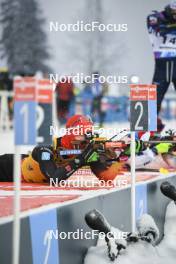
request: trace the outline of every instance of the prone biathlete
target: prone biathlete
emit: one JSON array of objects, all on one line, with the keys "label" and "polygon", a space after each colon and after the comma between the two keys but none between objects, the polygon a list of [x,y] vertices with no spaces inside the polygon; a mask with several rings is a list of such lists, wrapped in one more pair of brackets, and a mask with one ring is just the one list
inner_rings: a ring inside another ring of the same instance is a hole
[{"label": "prone biathlete", "polygon": [[[130,165],[130,140],[128,144],[124,144],[124,148],[117,149],[109,146],[107,149],[104,149],[104,143],[96,144],[96,141],[92,141],[93,133],[93,122],[87,117],[80,115],[74,115],[67,121],[66,128],[69,132],[59,138],[55,138],[53,145],[36,146],[30,155],[22,155],[21,166],[21,172],[22,180],[26,182],[32,182],[36,183],[49,182],[52,178],[55,182],[56,178],[58,183],[62,180],[66,180],[75,172],[84,166],[88,166],[97,178],[104,181],[113,180],[122,172],[129,168],[125,165]],[[168,153],[172,147],[172,144],[162,143],[158,144],[155,146],[146,146],[140,138],[136,140],[136,167],[142,167],[151,162],[159,154]],[[0,181],[13,181],[13,154],[0,155]],[[77,129],[75,134],[75,128]]]},{"label": "prone biathlete", "polygon": [[[136,154],[135,165],[137,169],[151,168],[160,170],[159,169],[162,167],[170,168],[175,169],[176,167],[176,147],[175,143],[176,141],[176,137],[175,132],[171,130],[167,131],[161,135],[161,132],[158,126],[158,131],[156,132],[140,132],[136,133]],[[119,157],[120,162],[121,161],[125,161],[126,165],[131,166],[131,156],[130,158],[131,152],[130,147],[131,137],[129,133],[127,132],[126,136],[124,138],[125,141],[127,146],[126,147],[121,153]],[[154,143],[149,143],[153,141]],[[159,141],[158,143],[156,142]]]},{"label": "prone biathlete", "polygon": [[[55,138],[53,145],[45,146],[36,146],[30,155],[22,155],[21,168],[22,180],[26,182],[49,182],[51,179],[60,181],[68,179],[72,174],[83,166],[88,165],[94,174],[100,179],[106,181],[110,179],[114,179],[122,169],[123,164],[119,162],[113,161],[116,157],[116,153],[110,149],[104,154],[101,149],[95,149],[88,138],[83,134],[92,131],[93,123],[89,118],[81,115],[73,115],[67,122],[66,129],[69,129],[69,133],[59,138]],[[0,181],[13,181],[13,154],[0,155]],[[81,150],[82,154],[60,155],[61,151],[66,151],[68,150]],[[75,135],[73,129],[77,127],[80,128]]]}]

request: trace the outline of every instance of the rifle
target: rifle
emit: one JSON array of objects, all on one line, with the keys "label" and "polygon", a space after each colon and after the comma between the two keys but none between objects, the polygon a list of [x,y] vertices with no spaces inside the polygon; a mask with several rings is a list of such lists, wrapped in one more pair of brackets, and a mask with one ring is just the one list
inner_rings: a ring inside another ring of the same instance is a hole
[{"label": "rifle", "polygon": [[[70,150],[59,151],[61,156],[77,155],[81,154],[83,150],[79,148],[80,143],[84,143],[91,144],[93,149],[99,153],[100,154],[107,155],[108,159],[106,160],[111,161],[117,161],[118,159],[116,152],[119,152],[119,156],[124,153],[128,148],[130,154],[130,143],[128,144],[123,140],[116,140],[118,141],[112,140],[118,135],[115,135],[109,139],[108,139],[104,137],[100,137],[96,134],[97,135],[93,135],[86,137],[85,136],[85,140],[78,140],[72,141],[73,146],[74,144],[74,149]],[[170,151],[176,151],[176,140],[172,140],[173,138],[176,139],[176,137],[169,135],[161,139],[158,140],[156,137],[148,141],[144,141],[138,140],[137,139],[136,144],[138,141],[141,145],[139,152],[143,151],[144,150],[149,147],[151,148],[156,145],[162,143],[169,143],[174,145],[170,149]]]}]

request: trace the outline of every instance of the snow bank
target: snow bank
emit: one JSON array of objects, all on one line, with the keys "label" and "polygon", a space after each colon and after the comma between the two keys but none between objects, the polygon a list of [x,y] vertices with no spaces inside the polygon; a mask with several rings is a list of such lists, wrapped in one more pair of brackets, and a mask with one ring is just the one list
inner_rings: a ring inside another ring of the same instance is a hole
[{"label": "snow bank", "polygon": [[[176,264],[176,206],[174,202],[170,202],[168,206],[166,212],[164,230],[164,235],[163,239],[158,246],[154,247],[150,244],[144,241],[141,241],[137,243],[132,243],[128,246],[126,250],[121,253],[117,259],[113,262],[110,261],[107,255],[107,247],[105,241],[99,240],[96,247],[90,247],[85,258],[84,264],[96,264],[94,263],[103,264],[108,264],[112,263],[117,264],[159,264]],[[139,230],[146,230],[147,226],[151,223],[151,220],[149,216],[145,216],[140,223]],[[112,229],[118,234],[121,231],[115,228]],[[152,227],[155,227],[155,223],[152,222]],[[144,228],[141,229],[143,224]]]}]

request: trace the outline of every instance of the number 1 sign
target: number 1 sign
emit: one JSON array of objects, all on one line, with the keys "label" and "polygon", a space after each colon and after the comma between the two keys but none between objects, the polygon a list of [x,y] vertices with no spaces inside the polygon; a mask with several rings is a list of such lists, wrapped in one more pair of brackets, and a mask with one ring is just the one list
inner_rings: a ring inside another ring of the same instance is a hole
[{"label": "number 1 sign", "polygon": [[156,85],[145,85],[133,84],[129,87],[131,87],[130,94],[130,105],[131,125],[131,131],[157,131],[157,101]]},{"label": "number 1 sign", "polygon": [[27,77],[23,78],[19,77],[14,79],[14,84],[15,98],[14,109],[14,117],[15,139],[15,145],[35,145],[36,143],[36,87],[36,80],[31,77]]}]

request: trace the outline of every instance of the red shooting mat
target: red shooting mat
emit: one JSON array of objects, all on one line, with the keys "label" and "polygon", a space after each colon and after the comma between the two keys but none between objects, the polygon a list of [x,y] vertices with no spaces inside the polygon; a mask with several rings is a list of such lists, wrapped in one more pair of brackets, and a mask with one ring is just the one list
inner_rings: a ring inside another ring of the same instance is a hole
[{"label": "red shooting mat", "polygon": [[[65,182],[63,186],[51,186],[45,183],[44,184],[34,183],[21,183],[21,211],[26,211],[32,209],[39,208],[46,205],[55,204],[62,204],[69,201],[76,201],[77,199],[86,195],[90,196],[102,192],[102,190],[110,190],[119,188],[123,187],[131,181],[130,177],[130,173],[125,172],[117,177],[115,182],[106,184],[105,182],[100,184],[99,180],[87,169],[83,169],[76,173]],[[0,183],[0,217],[9,216],[13,214],[13,203],[14,187],[13,183],[9,182]],[[149,180],[158,177],[160,173],[154,172],[136,172],[136,181],[141,182]]]}]

